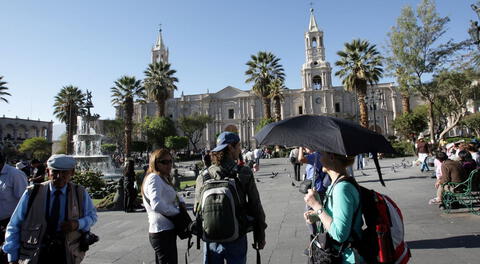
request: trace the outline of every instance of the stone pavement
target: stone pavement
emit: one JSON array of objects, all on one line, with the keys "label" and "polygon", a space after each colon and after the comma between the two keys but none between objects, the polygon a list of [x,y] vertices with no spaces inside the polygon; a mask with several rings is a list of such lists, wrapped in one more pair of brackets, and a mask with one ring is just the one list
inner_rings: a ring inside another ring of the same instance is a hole
[{"label": "stone pavement", "polygon": [[[386,194],[396,201],[403,212],[406,232],[405,238],[412,251],[412,259],[410,263],[480,263],[480,217],[466,213],[444,214],[435,205],[428,205],[428,200],[434,196],[435,192],[433,188],[434,181],[429,175],[420,173],[418,167],[397,168],[395,173],[392,169],[392,163],[400,164],[401,159],[384,159],[380,161],[387,187],[382,187],[378,181],[378,177],[371,161],[364,171],[365,176],[355,170],[357,181],[364,186]],[[287,263],[306,263],[306,258],[302,253],[307,244],[307,231],[303,216],[304,207],[303,196],[294,185],[298,186],[299,182],[293,182],[291,177],[293,168],[285,157],[284,159],[261,160],[260,171],[255,174],[266,214],[268,226],[266,248],[261,251],[262,263],[280,264]],[[92,231],[100,236],[100,241],[91,247],[83,263],[92,264],[115,263],[127,264],[140,263],[154,263],[154,252],[148,241],[148,226],[146,213],[125,213],[116,211],[98,212],[99,219]],[[189,263],[202,263],[202,250],[196,250],[196,244],[190,251]],[[184,255],[187,241],[178,241],[179,263],[184,263]],[[255,263],[255,251],[249,248],[248,263]],[[274,178],[272,172],[279,172]],[[249,233],[249,243],[253,238]]]}]

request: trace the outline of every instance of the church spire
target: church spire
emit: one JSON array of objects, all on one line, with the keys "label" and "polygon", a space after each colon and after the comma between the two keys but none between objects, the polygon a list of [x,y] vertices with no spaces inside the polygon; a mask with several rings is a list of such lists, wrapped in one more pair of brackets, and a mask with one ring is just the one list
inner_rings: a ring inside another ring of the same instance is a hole
[{"label": "church spire", "polygon": [[168,64],[168,60],[169,52],[163,41],[162,30],[160,27],[156,42],[152,49],[152,63],[159,62],[161,61]]},{"label": "church spire", "polygon": [[317,25],[317,21],[316,23],[315,17],[313,11],[314,13],[314,9],[312,7],[310,10],[311,14],[310,14],[309,31],[312,32],[318,32],[319,30],[318,26]]}]

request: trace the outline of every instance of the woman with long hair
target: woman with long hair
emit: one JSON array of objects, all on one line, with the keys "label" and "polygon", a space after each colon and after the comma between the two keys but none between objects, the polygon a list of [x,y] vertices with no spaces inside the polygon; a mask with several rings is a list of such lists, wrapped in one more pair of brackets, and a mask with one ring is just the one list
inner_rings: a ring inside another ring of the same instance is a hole
[{"label": "woman with long hair", "polygon": [[178,196],[173,186],[171,176],[171,172],[173,160],[169,150],[161,148],[154,151],[150,154],[149,165],[147,172],[142,184],[142,190],[143,202],[148,215],[149,227],[149,240],[155,252],[155,259],[157,264],[177,264],[178,262],[176,239],[176,233],[174,229],[174,224],[166,217],[178,214],[180,206],[185,206],[182,198]]},{"label": "woman with long hair", "polygon": [[[353,184],[345,179],[349,177],[347,173],[346,168],[352,165],[355,159],[355,156],[345,156],[332,153],[322,152],[321,156],[322,170],[330,176],[332,184],[327,189],[323,203],[320,201],[318,193],[310,188],[304,198],[306,204],[313,209],[305,212],[304,217],[308,224],[319,222],[318,228],[318,232],[327,232],[331,239],[333,239],[334,250],[340,250],[341,244],[352,240],[352,231],[360,237],[362,225],[360,198],[359,192]],[[342,248],[340,252],[342,263],[361,263],[361,257],[357,255],[351,248]]]}]

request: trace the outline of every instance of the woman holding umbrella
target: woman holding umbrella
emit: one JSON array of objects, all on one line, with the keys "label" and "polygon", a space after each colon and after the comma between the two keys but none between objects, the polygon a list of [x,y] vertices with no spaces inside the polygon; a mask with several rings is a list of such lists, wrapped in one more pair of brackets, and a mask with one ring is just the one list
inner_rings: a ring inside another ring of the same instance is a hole
[{"label": "woman holding umbrella", "polygon": [[361,215],[360,200],[359,193],[355,186],[351,183],[342,179],[349,177],[345,169],[352,165],[356,156],[348,156],[325,152],[321,153],[321,161],[323,165],[323,172],[327,173],[331,178],[332,183],[327,189],[325,199],[323,203],[320,200],[317,192],[310,189],[304,198],[306,204],[314,209],[305,212],[304,217],[308,224],[319,222],[319,233],[326,233],[333,245],[333,249],[340,252],[342,263],[362,263],[361,257],[354,252],[351,248],[342,246],[342,243],[347,244],[352,238],[352,231],[360,237],[362,225],[362,217],[355,217],[355,215]]}]

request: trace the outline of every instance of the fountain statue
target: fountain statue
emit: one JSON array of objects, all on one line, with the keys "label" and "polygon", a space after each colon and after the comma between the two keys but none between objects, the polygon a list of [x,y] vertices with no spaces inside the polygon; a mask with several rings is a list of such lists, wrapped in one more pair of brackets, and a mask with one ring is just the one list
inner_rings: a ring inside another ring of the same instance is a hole
[{"label": "fountain statue", "polygon": [[96,133],[96,120],[98,120],[99,116],[98,114],[91,115],[90,109],[93,108],[93,104],[91,100],[92,96],[90,92],[87,90],[86,95],[87,95],[85,107],[87,109],[86,114],[77,116],[77,133],[73,136],[74,146],[74,155],[73,155],[77,162],[77,168],[80,170],[88,170],[100,172],[103,174],[103,178],[108,179],[115,179],[121,177],[122,175],[113,165],[110,155],[103,155],[101,151],[101,143],[103,135]]}]

